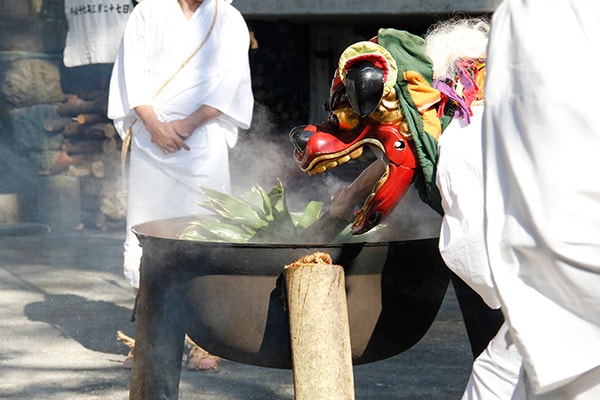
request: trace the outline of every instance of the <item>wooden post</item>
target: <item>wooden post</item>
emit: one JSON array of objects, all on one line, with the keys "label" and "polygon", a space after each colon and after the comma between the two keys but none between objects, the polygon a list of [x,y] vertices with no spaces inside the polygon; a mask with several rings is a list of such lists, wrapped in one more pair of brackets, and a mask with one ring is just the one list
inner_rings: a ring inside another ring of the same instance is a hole
[{"label": "wooden post", "polygon": [[349,326],[345,288],[344,271],[342,267],[331,263],[331,258],[328,254],[317,252],[285,267],[285,277],[289,312],[294,381],[295,400],[351,400],[355,399]]}]

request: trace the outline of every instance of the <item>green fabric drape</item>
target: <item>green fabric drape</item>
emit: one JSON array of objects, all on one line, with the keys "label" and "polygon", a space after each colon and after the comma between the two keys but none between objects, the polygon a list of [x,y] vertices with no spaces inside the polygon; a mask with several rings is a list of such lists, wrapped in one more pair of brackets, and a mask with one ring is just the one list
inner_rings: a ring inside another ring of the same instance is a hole
[{"label": "green fabric drape", "polygon": [[[415,185],[422,200],[440,214],[443,214],[440,194],[435,183],[438,151],[438,143],[435,137],[425,130],[421,114],[413,102],[405,76],[403,72],[410,71],[418,72],[431,86],[433,78],[432,60],[425,54],[425,39],[407,32],[393,29],[380,29],[378,33],[378,43],[388,51],[396,61],[398,68],[398,75],[395,87],[398,95],[401,109],[411,132],[419,168],[415,176]],[[447,118],[442,118],[442,130],[446,127],[449,122]]]}]

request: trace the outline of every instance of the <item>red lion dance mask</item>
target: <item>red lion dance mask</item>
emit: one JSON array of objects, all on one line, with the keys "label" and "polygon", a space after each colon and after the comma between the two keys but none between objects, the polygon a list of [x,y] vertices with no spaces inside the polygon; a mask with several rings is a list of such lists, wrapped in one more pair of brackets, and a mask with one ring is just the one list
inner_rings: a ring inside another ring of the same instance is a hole
[{"label": "red lion dance mask", "polygon": [[297,126],[290,131],[290,139],[295,148],[294,157],[301,170],[311,175],[319,174],[362,156],[365,147],[369,147],[386,165],[385,172],[379,178],[360,209],[356,211],[352,229],[354,234],[365,233],[385,219],[404,195],[410,184],[415,183],[421,199],[442,214],[439,194],[435,185],[435,166],[437,155],[437,140],[451,119],[458,115],[468,120],[471,102],[482,98],[484,60],[462,60],[456,63],[457,78],[433,81],[432,61],[425,53],[425,40],[407,32],[390,29],[381,29],[377,37],[371,40],[353,44],[342,53],[330,89],[330,97],[325,106],[329,114],[328,120],[320,124]]}]

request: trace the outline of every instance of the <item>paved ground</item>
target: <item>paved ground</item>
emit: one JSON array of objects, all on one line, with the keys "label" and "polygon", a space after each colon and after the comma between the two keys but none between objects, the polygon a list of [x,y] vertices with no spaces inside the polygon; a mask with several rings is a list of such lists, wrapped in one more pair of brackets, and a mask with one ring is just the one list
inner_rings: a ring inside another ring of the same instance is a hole
[{"label": "paved ground", "polygon": [[[0,399],[32,399],[55,400],[128,399],[129,371],[120,367],[128,349],[114,338],[118,328],[133,336],[134,328],[129,322],[130,310],[133,300],[133,292],[121,278],[121,251],[122,235],[93,232],[31,234],[12,235],[0,228]],[[470,349],[456,300],[450,289],[439,314],[428,334],[412,349],[389,359],[354,368],[356,399],[443,399],[459,399],[469,374],[471,360]],[[289,400],[294,399],[292,371],[255,367],[223,360],[217,373],[182,372],[180,399],[234,400],[244,399]]]}]

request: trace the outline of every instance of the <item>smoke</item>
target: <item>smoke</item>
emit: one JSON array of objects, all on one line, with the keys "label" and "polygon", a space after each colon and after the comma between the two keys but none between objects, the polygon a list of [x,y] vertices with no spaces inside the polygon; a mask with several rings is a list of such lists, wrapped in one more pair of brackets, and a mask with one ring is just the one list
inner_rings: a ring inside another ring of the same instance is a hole
[{"label": "smoke", "polygon": [[241,132],[237,143],[230,153],[231,176],[234,193],[238,194],[246,191],[254,185],[259,184],[265,188],[276,183],[276,177],[283,179],[291,173],[293,160],[291,156],[291,148],[286,148],[284,140],[287,136],[282,132],[278,132],[276,126],[272,121],[269,111],[265,106],[255,103],[252,124],[249,130]]},{"label": "smoke", "polygon": [[433,238],[439,236],[441,221],[441,216],[425,203],[420,198],[414,185],[411,185],[405,195],[392,212],[382,223],[384,227],[375,233],[370,241],[387,241],[410,240],[424,238]]},{"label": "smoke", "polygon": [[[241,133],[237,145],[231,150],[230,158],[233,194],[238,196],[257,185],[268,191],[280,180],[284,186],[287,203],[291,211],[301,212],[310,200],[323,201],[326,209],[332,196],[341,186],[350,184],[373,160],[375,156],[365,155],[359,159],[319,175],[311,176],[300,170],[293,157],[293,146],[289,139],[289,129],[283,130],[277,127],[268,108],[255,102],[252,126],[248,131]],[[437,237],[439,233],[441,217],[421,200],[412,186],[387,219],[383,221],[379,229],[354,238],[359,241],[390,241]]]},{"label": "smoke", "polygon": [[268,191],[280,180],[283,184],[288,205],[292,211],[302,211],[309,201],[313,200],[327,202],[335,191],[342,185],[348,183],[334,175],[326,174],[311,177],[300,170],[293,157],[293,146],[289,139],[289,129],[282,129],[277,127],[268,108],[259,103],[255,103],[252,125],[249,130],[241,133],[237,145],[230,151],[230,159],[233,195],[238,195],[247,191],[257,185]]}]

